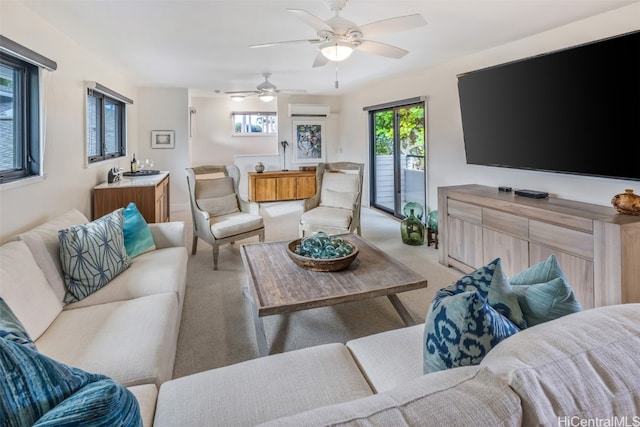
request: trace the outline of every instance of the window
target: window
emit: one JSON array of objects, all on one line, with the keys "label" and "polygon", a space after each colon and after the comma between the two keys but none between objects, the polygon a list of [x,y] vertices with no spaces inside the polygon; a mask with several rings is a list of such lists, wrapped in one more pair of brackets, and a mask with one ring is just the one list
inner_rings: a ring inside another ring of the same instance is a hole
[{"label": "window", "polygon": [[40,136],[40,101],[39,86],[40,72],[39,67],[4,52],[0,52],[0,184],[32,176],[41,175]]},{"label": "window", "polygon": [[88,163],[93,163],[108,159],[125,156],[126,150],[125,114],[126,110],[125,102],[118,100],[98,91],[90,87],[87,90],[87,151]]},{"label": "window", "polygon": [[274,112],[233,112],[232,115],[233,136],[245,136],[258,135],[262,136],[269,135],[275,135],[277,132],[277,114]]}]

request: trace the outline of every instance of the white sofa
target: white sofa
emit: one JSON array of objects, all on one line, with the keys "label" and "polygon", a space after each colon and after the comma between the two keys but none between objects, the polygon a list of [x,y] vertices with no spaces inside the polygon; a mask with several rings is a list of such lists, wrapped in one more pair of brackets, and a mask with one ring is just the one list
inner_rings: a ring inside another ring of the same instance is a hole
[{"label": "white sofa", "polygon": [[505,340],[492,349],[479,366],[455,368],[426,375],[422,373],[422,346],[424,325],[395,330],[351,341],[346,344],[329,344],[261,358],[165,382],[159,390],[154,426],[323,426],[331,425],[368,426],[475,425],[535,426],[588,425],[583,423],[613,418],[639,423],[640,415],[640,304],[626,304],[587,310],[529,328]]},{"label": "white sofa", "polygon": [[28,332],[40,352],[60,362],[92,372],[104,374],[130,388],[139,401],[145,425],[152,424],[158,387],[172,377],[186,284],[187,255],[184,222],[149,224],[156,249],[133,258],[131,266],[98,291],[77,302],[65,304],[63,300],[65,291],[59,255],[58,230],[74,225],[87,223],[89,219],[75,209],[23,233],[0,247],[0,294]]}]

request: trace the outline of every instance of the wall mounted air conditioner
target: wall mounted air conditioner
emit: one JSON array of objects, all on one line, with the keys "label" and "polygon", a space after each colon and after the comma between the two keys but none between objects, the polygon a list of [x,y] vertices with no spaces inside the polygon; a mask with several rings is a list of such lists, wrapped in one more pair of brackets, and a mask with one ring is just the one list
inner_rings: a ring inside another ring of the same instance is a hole
[{"label": "wall mounted air conditioner", "polygon": [[312,104],[289,104],[289,117],[328,117],[330,113],[330,108],[328,105]]}]

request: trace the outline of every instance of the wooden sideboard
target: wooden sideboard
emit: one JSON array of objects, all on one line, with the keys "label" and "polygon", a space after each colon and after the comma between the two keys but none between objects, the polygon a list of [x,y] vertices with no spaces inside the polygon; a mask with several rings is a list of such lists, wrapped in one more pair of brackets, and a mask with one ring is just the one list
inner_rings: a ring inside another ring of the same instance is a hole
[{"label": "wooden sideboard", "polygon": [[289,200],[298,200],[313,197],[316,192],[316,171],[271,171],[262,173],[252,172],[249,173],[249,200],[256,202],[280,201]]},{"label": "wooden sideboard", "polygon": [[112,184],[104,183],[93,188],[93,219],[98,218],[121,207],[125,207],[131,202],[135,202],[138,209],[148,223],[170,222],[170,193],[169,189],[170,179],[168,172],[161,172],[160,174],[128,178],[126,177]]},{"label": "wooden sideboard", "polygon": [[512,275],[532,265],[545,260],[552,254],[556,256],[577,296],[584,308],[623,303],[640,302],[640,216],[618,214],[614,208],[551,197],[546,199],[531,199],[508,192],[499,192],[497,188],[475,185],[438,187],[438,207],[440,244],[439,259],[441,264],[454,267],[466,274],[500,256],[507,275]]}]

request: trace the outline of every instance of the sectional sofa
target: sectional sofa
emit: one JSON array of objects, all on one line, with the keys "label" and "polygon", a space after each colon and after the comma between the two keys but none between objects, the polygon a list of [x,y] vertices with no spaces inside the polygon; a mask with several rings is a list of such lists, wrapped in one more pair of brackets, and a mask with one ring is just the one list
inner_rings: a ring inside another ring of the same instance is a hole
[{"label": "sectional sofa", "polygon": [[0,295],[22,324],[35,344],[39,352],[59,362],[94,373],[104,374],[130,389],[139,401],[145,426],[152,424],[158,387],[172,377],[186,284],[188,256],[185,245],[185,230],[183,222],[149,224],[155,248],[133,258],[130,266],[99,290],[79,301],[66,303],[64,279],[60,258],[59,230],[90,222],[81,212],[74,209],[21,234],[0,247]]},{"label": "sectional sofa", "polygon": [[502,341],[489,352],[479,365],[455,368],[423,375],[424,324],[390,331],[341,343],[328,344],[264,357],[171,380],[185,287],[187,258],[183,223],[151,224],[156,249],[137,256],[130,267],[103,288],[79,302],[64,304],[60,298],[55,233],[68,225],[88,221],[78,211],[72,211],[23,234],[0,248],[2,275],[0,293],[34,339],[39,351],[61,362],[93,372],[104,373],[130,389],[138,400],[144,426],[217,426],[434,425],[584,425],[589,422],[615,422],[619,425],[640,425],[640,304],[626,304],[590,309],[531,327]]}]

